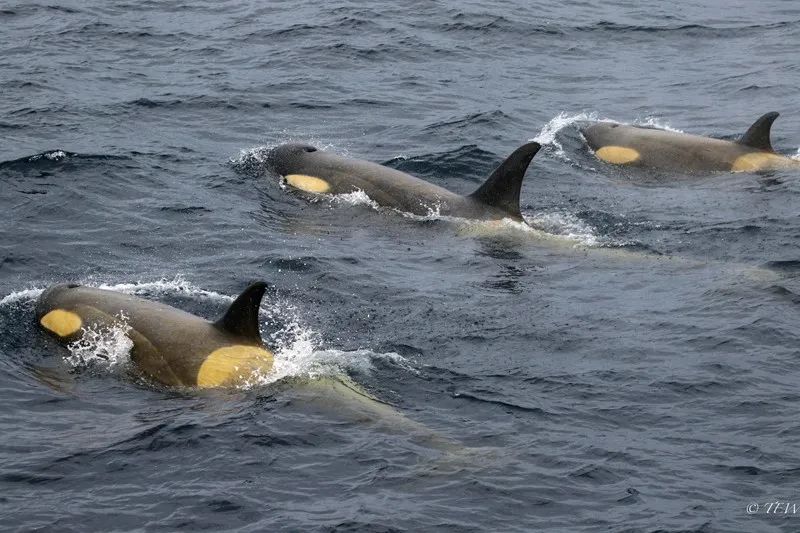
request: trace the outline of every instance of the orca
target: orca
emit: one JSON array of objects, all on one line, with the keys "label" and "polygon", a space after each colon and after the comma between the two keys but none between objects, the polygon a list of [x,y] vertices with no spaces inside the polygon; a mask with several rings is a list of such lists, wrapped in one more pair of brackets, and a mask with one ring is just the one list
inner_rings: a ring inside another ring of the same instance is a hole
[{"label": "orca", "polygon": [[[218,320],[211,321],[161,303],[113,291],[72,284],[60,284],[49,287],[39,297],[35,310],[36,322],[64,345],[80,341],[88,331],[106,328],[123,327],[132,343],[131,359],[141,373],[159,384],[207,389],[250,385],[255,374],[263,376],[273,368],[273,355],[263,342],[258,328],[258,310],[267,285],[258,281],[245,289]],[[369,424],[388,432],[408,435],[413,441],[448,454],[462,453],[465,448],[408,418],[389,404],[375,397],[345,375],[308,378],[288,377],[276,382],[274,386],[288,402],[302,406],[303,410],[350,423]]]},{"label": "orca", "polygon": [[743,172],[756,172],[800,167],[800,161],[774,152],[770,140],[770,129],[779,113],[770,112],[757,119],[739,140],[732,141],[652,128],[604,122],[596,122],[582,128],[581,132],[597,158],[610,164],[680,171],[692,173],[714,171]]},{"label": "orca", "polygon": [[376,204],[408,213],[424,216],[434,212],[442,215],[484,220],[499,220],[507,218],[523,222],[519,204],[520,190],[525,173],[532,159],[541,147],[537,142],[529,142],[516,150],[491,174],[484,184],[471,194],[463,196],[403,172],[376,163],[348,158],[320,150],[311,145],[294,143],[281,145],[271,150],[266,159],[268,166],[291,187],[311,194],[341,194],[362,191]]},{"label": "orca", "polygon": [[206,388],[235,386],[244,383],[256,373],[267,373],[273,366],[273,355],[264,345],[258,328],[258,310],[267,285],[261,281],[246,288],[231,305],[222,317],[213,322],[165,304],[113,291],[72,284],[59,284],[46,289],[38,299],[35,312],[37,324],[65,344],[80,340],[87,330],[120,326],[125,328],[127,337],[132,341],[131,360],[144,375],[164,385]]}]

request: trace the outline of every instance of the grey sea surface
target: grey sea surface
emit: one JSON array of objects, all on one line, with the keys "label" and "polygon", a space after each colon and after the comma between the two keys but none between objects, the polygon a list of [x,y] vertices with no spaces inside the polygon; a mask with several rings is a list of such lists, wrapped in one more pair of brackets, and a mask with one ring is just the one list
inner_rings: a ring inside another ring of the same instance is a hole
[{"label": "grey sea surface", "polygon": [[[578,132],[582,120],[607,119],[734,139],[767,110],[782,112],[773,130],[773,146],[790,157],[799,155],[800,7],[795,1],[753,1],[391,2],[29,1],[0,2],[0,491],[0,529],[11,531],[640,531],[800,531],[799,421],[800,180],[796,172],[678,176],[615,168],[595,160]],[[262,278],[271,285],[262,308],[262,334],[276,355],[276,371],[241,391],[172,390],[147,383],[131,367],[124,335],[108,331],[86,346],[61,347],[35,327],[33,305],[42,288],[68,280],[126,291],[212,319],[249,283]],[[544,144],[522,184],[522,212],[531,227],[407,215],[375,206],[365,195],[311,198],[282,187],[263,160],[270,147],[293,140],[388,165],[464,194],[474,191],[507,154],[531,138]],[[391,407],[398,417],[364,416],[307,402],[293,383],[345,376]],[[427,428],[451,448],[413,437],[398,419]]]}]

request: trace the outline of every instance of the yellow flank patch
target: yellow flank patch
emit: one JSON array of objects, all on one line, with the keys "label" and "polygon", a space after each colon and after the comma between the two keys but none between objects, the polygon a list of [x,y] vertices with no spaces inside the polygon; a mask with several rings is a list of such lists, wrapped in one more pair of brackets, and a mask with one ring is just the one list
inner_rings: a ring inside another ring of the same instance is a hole
[{"label": "yellow flank patch", "polygon": [[603,161],[614,164],[627,164],[637,161],[640,157],[640,153],[636,150],[631,148],[618,146],[604,146],[596,150],[596,156]]},{"label": "yellow flank patch", "polygon": [[796,165],[797,162],[789,158],[776,154],[765,152],[753,152],[741,156],[736,159],[732,165],[731,170],[735,172],[743,171],[744,172],[754,172],[762,170],[786,168]]},{"label": "yellow flank patch", "polygon": [[330,186],[328,182],[320,178],[312,176],[299,174],[290,174],[285,177],[286,182],[293,187],[307,192],[316,193],[325,193],[330,190]]},{"label": "yellow flank patch", "polygon": [[75,333],[81,329],[82,325],[82,320],[80,316],[75,313],[61,309],[56,309],[43,316],[40,320],[40,324],[45,328],[61,337],[66,337]]},{"label": "yellow flank patch", "polygon": [[273,366],[273,356],[271,352],[257,346],[233,345],[215,350],[207,357],[200,367],[197,377],[197,386],[201,388],[208,388],[234,385],[245,381],[251,377],[254,372],[268,372]]}]

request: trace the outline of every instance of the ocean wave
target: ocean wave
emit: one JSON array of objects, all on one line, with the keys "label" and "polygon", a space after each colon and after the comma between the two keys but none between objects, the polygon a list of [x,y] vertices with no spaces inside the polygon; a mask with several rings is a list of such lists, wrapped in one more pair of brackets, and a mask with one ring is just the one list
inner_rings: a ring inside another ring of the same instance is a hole
[{"label": "ocean wave", "polygon": [[510,121],[511,117],[499,110],[495,110],[488,112],[481,112],[469,114],[465,116],[436,122],[426,126],[423,131],[437,131],[441,129],[454,129],[456,130],[474,126],[498,126]]},{"label": "ocean wave", "polygon": [[73,158],[78,157],[77,153],[70,152],[63,150],[52,150],[12,160],[0,162],[0,169],[16,169],[26,167],[50,166],[67,160]]},{"label": "ocean wave", "polygon": [[120,160],[129,159],[125,156],[96,154],[81,154],[59,149],[57,150],[50,150],[32,155],[12,160],[0,162],[0,170],[15,170],[19,171],[51,168],[68,162],[95,161]]},{"label": "ocean wave", "polygon": [[545,124],[537,134],[528,140],[540,143],[548,153],[558,158],[568,162],[572,162],[572,160],[567,154],[558,136],[561,131],[580,123],[590,121],[598,121],[596,113],[586,113],[568,114],[562,111]]},{"label": "ocean wave", "polygon": [[0,307],[8,305],[15,305],[21,303],[28,303],[33,301],[39,297],[44,290],[44,288],[32,288],[30,289],[24,289],[13,292],[0,299]]},{"label": "ocean wave", "polygon": [[601,21],[588,25],[576,26],[571,29],[581,32],[606,32],[623,34],[628,33],[672,33],[713,37],[736,33],[740,34],[744,31],[759,31],[791,27],[798,24],[800,20],[789,20],[763,24],[750,24],[723,26],[718,26],[699,24],[648,25],[637,25],[625,24],[609,21]]},{"label": "ocean wave", "polygon": [[468,176],[476,174],[476,168],[488,170],[497,159],[496,155],[480,148],[476,145],[469,144],[445,152],[425,154],[411,157],[405,156],[398,156],[384,163],[384,165],[413,175],[424,176],[440,175],[455,176]]},{"label": "ocean wave", "polygon": [[374,13],[361,13],[361,16],[345,16],[332,20],[326,20],[322,23],[314,24],[308,22],[295,24],[286,27],[273,30],[261,30],[249,33],[243,36],[248,39],[257,38],[294,37],[304,37],[318,31],[345,30],[352,31],[357,30],[361,32],[371,29],[384,32],[388,30],[375,22],[376,18]]}]

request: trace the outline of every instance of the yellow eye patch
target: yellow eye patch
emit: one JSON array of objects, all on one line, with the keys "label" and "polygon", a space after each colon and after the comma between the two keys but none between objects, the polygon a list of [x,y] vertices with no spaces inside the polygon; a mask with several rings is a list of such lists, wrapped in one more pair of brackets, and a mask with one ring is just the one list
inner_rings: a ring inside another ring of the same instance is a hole
[{"label": "yellow eye patch", "polygon": [[316,193],[325,193],[331,190],[329,183],[322,179],[317,177],[299,174],[290,174],[285,177],[286,182],[293,187],[307,192]]},{"label": "yellow eye patch", "polygon": [[70,336],[80,330],[82,326],[82,321],[79,315],[75,313],[61,309],[56,309],[43,316],[40,320],[40,324],[48,330],[62,337]]},{"label": "yellow eye patch", "polygon": [[640,154],[637,150],[630,148],[618,146],[603,146],[595,152],[598,158],[606,162],[613,164],[625,164],[635,162],[640,158]]}]

